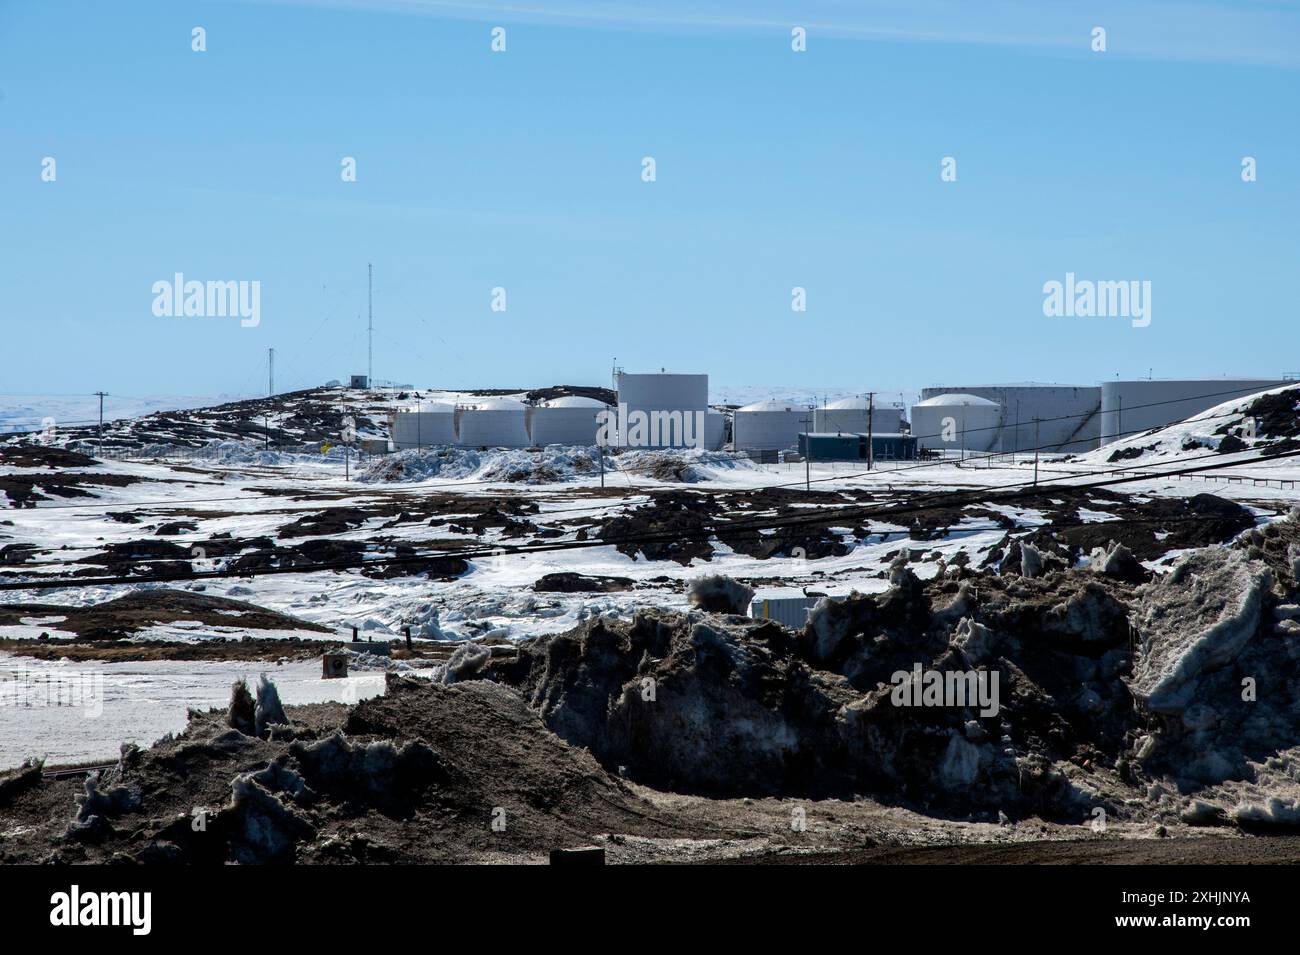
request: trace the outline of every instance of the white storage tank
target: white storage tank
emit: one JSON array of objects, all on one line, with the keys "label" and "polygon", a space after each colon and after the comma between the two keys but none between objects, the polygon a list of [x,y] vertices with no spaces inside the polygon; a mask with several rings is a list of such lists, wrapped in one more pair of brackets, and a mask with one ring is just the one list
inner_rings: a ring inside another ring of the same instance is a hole
[{"label": "white storage tank", "polygon": [[704,448],[708,450],[720,450],[724,447],[726,440],[726,432],[727,416],[722,412],[707,411],[705,420]]},{"label": "white storage tank", "polygon": [[533,446],[544,447],[548,445],[591,446],[595,444],[598,425],[597,416],[599,412],[609,410],[609,406],[597,399],[581,396],[565,396],[549,400],[530,410],[529,419],[529,430]]},{"label": "white storage tank", "polygon": [[532,444],[526,426],[526,406],[519,401],[507,398],[493,398],[457,408],[457,444],[464,447],[481,448],[526,448]]},{"label": "white storage tank", "polygon": [[995,449],[1000,430],[1001,408],[996,402],[970,394],[955,393],[938,395],[921,401],[912,407],[911,419],[912,433],[919,449],[974,452],[981,453]]},{"label": "white storage tank", "polygon": [[736,410],[733,419],[733,445],[736,451],[753,450],[783,450],[797,447],[799,434],[810,429],[812,414],[811,409],[780,400],[765,400],[752,403]]},{"label": "white storage tank", "polygon": [[708,378],[707,374],[635,374],[620,372],[615,375],[620,426],[618,445],[637,447],[670,447],[698,443],[697,425],[703,426],[707,444]]},{"label": "white storage tank", "polygon": [[927,387],[922,389],[921,398],[925,400],[947,394],[968,394],[998,403],[1001,409],[1000,429],[992,450],[1000,452],[1033,451],[1036,443],[1042,451],[1056,453],[1076,453],[1095,449],[1099,444],[1101,409],[1101,387],[1095,386],[1060,385],[1028,382],[1019,384]]},{"label": "white storage tank", "polygon": [[[902,409],[876,404],[873,412],[870,401],[867,397],[854,396],[837,400],[815,409],[813,431],[817,433],[900,433],[902,424]],[[808,431],[805,426],[801,431]]]},{"label": "white storage tank", "polygon": [[1212,378],[1191,380],[1153,379],[1103,382],[1101,389],[1101,444],[1179,422],[1228,401],[1293,383],[1279,380]]},{"label": "white storage tank", "polygon": [[414,449],[455,443],[455,410],[452,405],[436,403],[418,405],[418,410],[398,412],[394,417],[392,431],[392,441],[394,450]]}]

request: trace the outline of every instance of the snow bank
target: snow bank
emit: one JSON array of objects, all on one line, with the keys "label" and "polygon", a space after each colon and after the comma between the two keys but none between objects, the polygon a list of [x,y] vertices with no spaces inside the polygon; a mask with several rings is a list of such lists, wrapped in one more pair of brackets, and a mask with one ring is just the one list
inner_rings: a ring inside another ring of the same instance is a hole
[{"label": "snow bank", "polygon": [[644,477],[648,476],[659,480],[695,483],[715,479],[730,471],[761,471],[763,467],[746,457],[725,452],[696,449],[676,449],[672,450],[637,450],[625,451],[607,460],[607,465],[612,460],[618,470]]},{"label": "snow bank", "polygon": [[402,451],[375,459],[358,471],[357,480],[366,483],[412,483],[436,478],[444,480],[477,480],[535,484],[564,482],[599,473],[596,448],[552,446],[540,451],[520,450],[479,450],[450,447]]},{"label": "snow bank", "polygon": [[[356,480],[366,483],[411,483],[432,479],[493,481],[530,484],[562,483],[597,475],[600,469],[598,448],[594,447],[552,445],[540,450],[516,449],[479,450],[446,446],[422,450],[406,450],[376,458],[358,470]],[[668,481],[693,483],[713,479],[728,471],[762,469],[750,459],[722,452],[693,449],[674,450],[629,450],[605,454],[605,470]]]}]

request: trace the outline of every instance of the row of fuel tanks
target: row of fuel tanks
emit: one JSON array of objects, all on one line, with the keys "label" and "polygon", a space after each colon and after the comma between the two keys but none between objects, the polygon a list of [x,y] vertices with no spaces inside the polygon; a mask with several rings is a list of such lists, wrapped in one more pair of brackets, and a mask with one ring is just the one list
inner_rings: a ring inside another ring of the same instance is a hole
[{"label": "row of fuel tanks", "polygon": [[905,423],[897,406],[882,407],[862,397],[847,398],[815,408],[779,401],[761,401],[738,409],[734,414],[733,437],[736,450],[777,450],[797,446],[801,434],[836,435],[908,433],[922,451],[1012,453],[1036,449],[1059,453],[1081,453],[1111,442],[1176,423],[1228,401],[1296,383],[1291,379],[1213,377],[1200,379],[1149,379],[1108,381],[1094,386],[1035,383],[928,387],[921,390],[920,399],[910,407],[910,422]]},{"label": "row of fuel tanks", "polygon": [[[608,414],[614,427],[619,420],[617,409],[598,399],[581,396],[563,396],[532,405],[513,398],[496,397],[465,405],[423,404],[416,410],[397,413],[392,419],[391,440],[394,451],[446,445],[474,448],[528,448],[552,445],[575,446],[594,446],[602,425],[601,412]],[[714,450],[720,449],[726,441],[726,418],[720,412],[704,411],[703,447]]]},{"label": "row of fuel tanks", "polygon": [[[925,388],[910,409],[910,423],[901,407],[854,395],[816,407],[769,399],[739,407],[729,416],[709,408],[707,374],[630,374],[615,370],[615,406],[593,397],[571,395],[531,404],[509,397],[482,398],[462,405],[426,404],[394,415],[390,432],[394,450],[444,445],[478,448],[525,448],[551,445],[592,446],[605,425],[601,444],[625,446],[658,447],[689,445],[715,450],[728,446],[738,451],[782,451],[799,447],[800,435],[909,435],[921,451],[1011,452],[1039,449],[1067,453],[1087,451],[1119,438],[1179,421],[1225,401],[1294,382],[1263,378],[1225,378],[1118,381],[1089,386],[1032,383]],[[654,427],[670,418],[687,425],[685,431]],[[651,424],[644,439],[637,418]]]}]

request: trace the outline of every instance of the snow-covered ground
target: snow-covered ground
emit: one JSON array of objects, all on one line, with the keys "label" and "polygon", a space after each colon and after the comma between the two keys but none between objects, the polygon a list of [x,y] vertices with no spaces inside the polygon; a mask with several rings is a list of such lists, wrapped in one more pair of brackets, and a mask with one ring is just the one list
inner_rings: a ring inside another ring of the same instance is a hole
[{"label": "snow-covered ground", "polygon": [[[1005,530],[976,519],[941,542],[909,543],[901,526],[879,524],[845,556],[817,560],[775,557],[761,561],[717,547],[712,560],[688,565],[630,557],[607,545],[544,553],[473,557],[469,573],[451,582],[415,577],[375,580],[351,571],[212,580],[193,585],[210,594],[233,597],[331,627],[360,626],[395,633],[408,624],[455,639],[502,628],[513,638],[566,628],[593,612],[628,613],[643,605],[685,607],[685,596],[672,583],[713,571],[762,580],[777,578],[792,589],[815,584],[874,590],[891,556],[904,546],[976,555],[1001,539]],[[805,486],[804,464],[764,465],[728,460],[725,465],[697,464],[700,480],[687,485],[656,480],[634,469],[609,469],[605,487],[622,491],[618,497],[593,498],[582,493],[600,485],[599,476],[564,472],[561,484],[495,483],[480,476],[529,452],[455,452],[475,459],[472,466],[430,470],[428,478],[383,481],[367,470],[345,482],[340,462],[308,456],[250,454],[256,472],[229,465],[181,473],[157,463],[107,462],[102,469],[152,480],[122,488],[97,488],[94,500],[57,500],[6,512],[5,540],[33,542],[58,553],[58,561],[31,569],[30,576],[62,576],[107,545],[149,537],[142,525],[115,522],[106,513],[130,511],[147,527],[166,520],[191,519],[199,526],[164,539],[180,546],[198,547],[215,535],[275,538],[284,523],[326,508],[364,507],[381,498],[399,505],[435,490],[479,498],[523,495],[541,506],[534,523],[577,515],[601,520],[645,503],[650,490],[687,489],[697,492]],[[916,490],[1025,487],[1034,479],[1032,458],[973,463],[893,464],[868,474],[855,464],[814,464],[808,471],[813,489],[877,489],[887,495]],[[1190,479],[1148,479],[1125,486],[1131,494],[1185,497],[1203,492],[1287,510],[1300,496],[1289,488],[1220,482],[1229,475],[1247,474],[1300,481],[1300,461],[1244,462],[1238,469]],[[641,585],[630,592],[605,594],[537,594],[529,588],[544,574],[563,572],[626,577]],[[89,604],[158,584],[141,583],[54,591],[14,591],[3,597],[8,602]],[[1086,484],[1099,478],[1084,475],[1125,466],[1081,459],[1065,462],[1042,459],[1038,474],[1043,483]],[[325,503],[267,496],[257,491],[285,483],[331,498]],[[384,537],[416,544],[432,536],[425,524],[385,527]],[[350,530],[325,536],[367,543],[387,520],[375,517]],[[477,549],[499,542],[498,538],[440,530],[435,536]],[[1042,520],[1032,508],[1002,507],[1003,512],[1030,526]],[[1100,504],[1081,516],[1093,522],[1111,519]],[[195,569],[219,568],[221,561],[200,561]],[[376,459],[375,471],[390,466],[389,459]]]},{"label": "snow-covered ground", "polygon": [[114,758],[122,741],[148,746],[164,735],[184,729],[187,710],[226,706],[233,682],[242,678],[254,687],[260,672],[272,679],[286,705],[336,701],[354,702],[384,692],[384,674],[362,673],[342,679],[321,680],[321,664],[315,660],[278,665],[265,663],[148,661],[144,662],[51,662],[0,655],[0,768],[16,765],[31,756],[45,756],[50,765]]},{"label": "snow-covered ground", "polygon": [[[360,543],[373,557],[377,539],[426,551],[428,544],[478,550],[534,540],[505,537],[497,526],[475,535],[453,513],[409,521],[393,514],[427,506],[432,496],[454,495],[457,502],[525,501],[539,508],[525,517],[553,542],[578,542],[574,518],[589,519],[588,528],[647,503],[655,491],[725,494],[745,490],[785,488],[876,493],[879,500],[901,499],[913,492],[1028,487],[1035,477],[1033,456],[885,465],[868,474],[859,463],[760,465],[723,454],[696,452],[679,456],[689,464],[688,483],[656,479],[654,452],[609,456],[603,494],[587,448],[481,452],[460,449],[414,452],[350,462],[348,480],[339,455],[268,453],[254,441],[225,441],[179,462],[109,461],[84,470],[139,479],[126,487],[90,486],[90,497],[54,497],[0,514],[0,544],[35,544],[41,550],[34,560],[5,567],[10,576],[66,576],[111,545],[144,540],[166,541],[189,550],[224,535],[239,539],[266,537],[281,547],[317,540]],[[1029,529],[1045,522],[1040,498],[1033,507],[1004,502],[954,523],[941,539],[917,543],[901,525],[869,521],[843,556],[752,558],[716,541],[709,561],[645,560],[596,541],[574,549],[472,557],[467,572],[449,580],[400,575],[381,580],[351,570],[215,579],[187,584],[141,584],[4,592],[2,603],[87,606],[139,590],[169,586],[244,601],[330,628],[330,634],[278,630],[274,635],[331,639],[354,625],[373,637],[396,636],[408,625],[417,638],[453,640],[487,636],[515,639],[568,629],[594,614],[629,615],[641,607],[685,608],[685,582],[704,573],[726,573],[748,583],[764,598],[813,590],[834,594],[883,590],[885,570],[903,547],[979,563],[1007,532],[986,516],[995,512]],[[1238,400],[1153,435],[1140,435],[1072,459],[1043,455],[1038,462],[1038,481],[1060,487],[1087,485],[1121,469],[1151,475],[1118,488],[1145,499],[1210,494],[1249,505],[1261,520],[1284,514],[1300,500],[1300,458],[1255,459],[1253,450],[1219,455],[1217,430],[1248,404]],[[266,664],[153,662],[89,665],[105,682],[104,717],[68,725],[66,708],[0,709],[0,766],[15,753],[49,752],[52,761],[111,754],[119,737],[145,741],[183,724],[185,707],[224,704],[232,679],[266,668]],[[320,681],[317,662],[271,667],[288,703],[345,692],[339,685]],[[632,589],[608,593],[535,592],[532,585],[545,575],[564,572],[630,579]],[[330,509],[356,508],[366,517],[346,530],[280,537],[285,524]],[[234,627],[196,627],[183,622],[147,628],[137,638],[184,640],[214,635],[263,637],[271,634]],[[0,636],[67,638],[57,615],[35,613],[0,631]],[[1114,522],[1106,500],[1097,497],[1079,510],[1080,522]],[[1158,473],[1201,464],[1231,464],[1230,468],[1175,479]],[[2,670],[59,667],[0,655]],[[181,520],[197,525],[163,537],[154,536],[158,525]],[[218,569],[226,562],[194,552],[194,569]],[[54,472],[0,466],[0,477]],[[1138,459],[1108,460],[1126,447],[1146,449]],[[921,577],[937,572],[936,560],[912,565]],[[545,480],[520,480],[520,475],[543,466]],[[138,523],[124,523],[109,515],[126,513]],[[811,510],[817,504],[802,500],[789,506]],[[1162,571],[1169,561],[1148,561]]]}]

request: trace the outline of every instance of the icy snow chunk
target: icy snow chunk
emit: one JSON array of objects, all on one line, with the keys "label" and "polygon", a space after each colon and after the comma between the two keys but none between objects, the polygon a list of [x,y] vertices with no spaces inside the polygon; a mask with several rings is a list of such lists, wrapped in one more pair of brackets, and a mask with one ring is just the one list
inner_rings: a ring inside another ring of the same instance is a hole
[{"label": "icy snow chunk", "polygon": [[1247,803],[1236,805],[1231,814],[1231,819],[1243,828],[1300,828],[1300,800],[1273,796],[1262,803]]},{"label": "icy snow chunk", "polygon": [[988,659],[992,654],[995,635],[989,628],[969,618],[962,618],[955,630],[950,644],[960,650],[972,665],[976,665]]},{"label": "icy snow chunk", "polygon": [[1142,582],[1148,576],[1130,549],[1123,544],[1111,540],[1109,548],[1096,548],[1092,551],[1089,568],[1108,577],[1133,582]]},{"label": "icy snow chunk", "polygon": [[[933,620],[939,624],[945,624],[959,620],[970,612],[974,599],[973,592],[968,582],[962,582],[957,593],[949,603],[933,612]],[[960,572],[960,568],[950,566],[949,570]]]},{"label": "icy snow chunk", "polygon": [[752,589],[724,575],[708,575],[690,581],[687,597],[691,604],[707,612],[740,615],[747,614],[754,593]]},{"label": "icy snow chunk", "polygon": [[256,735],[260,736],[272,725],[281,725],[288,724],[289,720],[285,714],[278,692],[274,684],[267,678],[265,674],[261,674],[256,693],[255,730]]},{"label": "icy snow chunk", "polygon": [[1181,820],[1188,825],[1197,826],[1209,826],[1218,825],[1224,822],[1227,814],[1222,808],[1212,803],[1198,799],[1192,799],[1180,815]]},{"label": "icy snow chunk", "polygon": [[1042,556],[1039,550],[1027,541],[1022,541],[1020,545],[1021,557],[1021,573],[1023,577],[1034,578],[1040,576],[1043,570]]},{"label": "icy snow chunk", "polygon": [[939,767],[939,782],[947,788],[952,789],[968,786],[974,783],[978,775],[980,760],[980,749],[963,737],[954,733],[951,737]]},{"label": "icy snow chunk", "polygon": [[480,673],[490,660],[491,652],[487,646],[467,642],[458,646],[447,663],[435,668],[431,677],[434,682],[448,684],[476,679]]},{"label": "icy snow chunk", "polygon": [[426,604],[420,608],[411,620],[411,635],[432,639],[440,640],[449,638],[448,634],[442,629],[439,610],[430,604]]},{"label": "icy snow chunk", "polygon": [[1138,629],[1142,636],[1142,649],[1129,684],[1134,697],[1155,713],[1180,714],[1192,700],[1200,675],[1231,663],[1259,627],[1263,597],[1271,585],[1271,575],[1263,563],[1249,560],[1243,552],[1212,548],[1194,552],[1181,559],[1169,574],[1145,588],[1136,613]]}]

